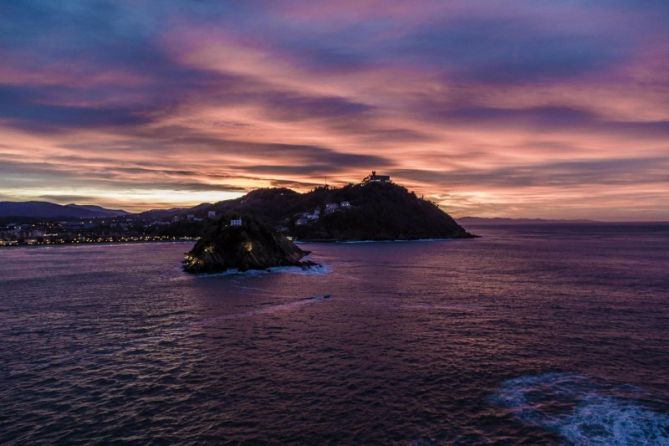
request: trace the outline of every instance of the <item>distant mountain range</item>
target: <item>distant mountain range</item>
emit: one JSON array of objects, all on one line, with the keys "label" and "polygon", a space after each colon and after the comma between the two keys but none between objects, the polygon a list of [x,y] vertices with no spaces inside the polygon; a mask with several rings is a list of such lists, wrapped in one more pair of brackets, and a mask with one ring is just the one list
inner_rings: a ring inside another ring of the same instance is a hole
[{"label": "distant mountain range", "polygon": [[[143,220],[156,220],[167,219],[175,216],[191,214],[198,215],[206,215],[207,211],[212,210],[215,205],[210,203],[202,203],[195,206],[187,208],[154,209],[135,214],[138,217]],[[220,203],[227,203],[227,201],[219,202]]]},{"label": "distant mountain range", "polygon": [[4,201],[0,203],[0,218],[18,217],[29,218],[89,218],[116,217],[130,214],[122,210],[107,209],[99,206],[89,205],[81,205],[73,204],[63,205],[47,202],[38,201],[18,202]]}]

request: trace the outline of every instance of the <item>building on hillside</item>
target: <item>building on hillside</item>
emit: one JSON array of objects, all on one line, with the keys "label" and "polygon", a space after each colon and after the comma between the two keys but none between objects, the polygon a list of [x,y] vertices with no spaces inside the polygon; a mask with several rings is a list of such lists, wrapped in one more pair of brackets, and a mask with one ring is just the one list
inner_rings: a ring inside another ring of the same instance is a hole
[{"label": "building on hillside", "polygon": [[233,227],[241,227],[242,225],[242,218],[240,217],[241,218],[231,219],[230,222],[230,226]]},{"label": "building on hillside", "polygon": [[389,183],[390,181],[390,176],[384,175],[377,175],[376,171],[372,171],[371,174],[363,179],[363,184],[374,183]]},{"label": "building on hillside", "polygon": [[327,203],[325,206],[325,214],[331,214],[337,211],[339,207],[339,204],[337,203]]},{"label": "building on hillside", "polygon": [[304,216],[306,218],[309,220],[318,220],[320,217],[320,213],[321,213],[320,209],[315,209],[310,213],[305,213]]},{"label": "building on hillside", "polygon": [[207,213],[208,218],[216,218],[217,214],[216,211],[211,210],[213,211],[208,211],[208,215]]},{"label": "building on hillside", "polygon": [[295,222],[297,226],[304,225],[310,222],[320,220],[321,209],[317,208],[310,212],[304,212],[299,215]]}]

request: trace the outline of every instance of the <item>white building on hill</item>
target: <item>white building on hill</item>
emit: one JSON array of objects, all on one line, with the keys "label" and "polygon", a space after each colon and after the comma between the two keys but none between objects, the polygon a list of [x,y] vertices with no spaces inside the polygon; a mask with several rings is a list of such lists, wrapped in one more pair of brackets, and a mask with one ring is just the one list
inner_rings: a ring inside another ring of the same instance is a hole
[{"label": "white building on hill", "polygon": [[378,175],[377,176],[376,171],[372,171],[371,174],[363,179],[363,184],[374,183],[390,183],[390,176],[384,175]]}]

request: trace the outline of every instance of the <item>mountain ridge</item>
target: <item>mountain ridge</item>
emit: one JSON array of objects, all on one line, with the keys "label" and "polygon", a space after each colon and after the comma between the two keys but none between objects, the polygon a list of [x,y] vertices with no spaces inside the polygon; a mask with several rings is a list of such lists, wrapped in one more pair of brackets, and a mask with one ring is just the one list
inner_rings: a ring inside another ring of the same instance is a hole
[{"label": "mountain ridge", "polygon": [[43,201],[0,201],[0,217],[5,218],[13,217],[32,218],[92,218],[117,217],[131,214],[123,210],[115,209],[108,209],[100,206],[92,205],[80,205],[72,203],[65,205]]}]

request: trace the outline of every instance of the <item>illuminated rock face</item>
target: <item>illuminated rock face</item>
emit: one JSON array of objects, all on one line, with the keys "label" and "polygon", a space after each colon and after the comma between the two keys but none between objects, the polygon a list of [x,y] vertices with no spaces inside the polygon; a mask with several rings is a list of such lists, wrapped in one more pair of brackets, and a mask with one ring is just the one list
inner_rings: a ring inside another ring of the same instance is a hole
[{"label": "illuminated rock face", "polygon": [[275,233],[268,227],[250,219],[244,219],[244,224],[240,226],[232,226],[222,220],[210,227],[206,234],[196,244],[191,251],[187,253],[183,262],[185,271],[192,273],[206,273],[221,272],[231,269],[243,271],[251,269],[265,269],[278,266],[310,266],[314,263],[301,261],[308,253],[280,234]]}]

